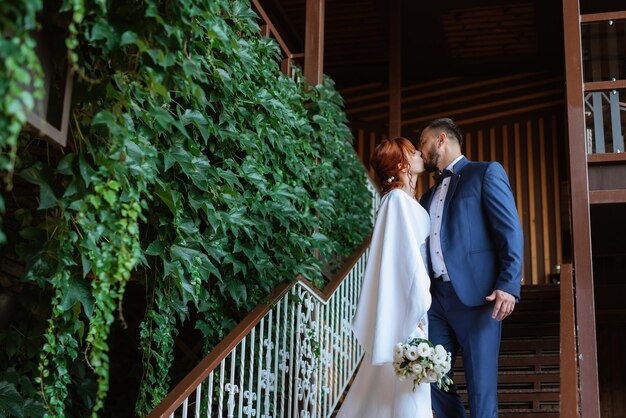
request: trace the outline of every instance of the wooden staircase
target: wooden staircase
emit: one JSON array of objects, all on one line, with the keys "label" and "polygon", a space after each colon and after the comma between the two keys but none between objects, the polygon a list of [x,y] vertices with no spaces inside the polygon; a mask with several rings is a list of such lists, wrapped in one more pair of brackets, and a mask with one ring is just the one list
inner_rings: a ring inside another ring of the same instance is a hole
[{"label": "wooden staircase", "polygon": [[[504,321],[499,361],[499,418],[559,418],[560,375],[560,353],[559,338],[560,298],[558,285],[523,286],[520,302],[511,316]],[[455,368],[455,381],[465,402],[467,398],[464,374],[462,370],[462,359],[459,354]]]},{"label": "wooden staircase", "polygon": [[[514,312],[503,324],[503,333],[499,361],[499,418],[559,418],[560,374],[560,349],[559,334],[560,300],[559,285],[539,285],[522,287],[521,302],[517,306]],[[456,360],[454,380],[467,407],[467,395],[462,358],[460,354]]]}]

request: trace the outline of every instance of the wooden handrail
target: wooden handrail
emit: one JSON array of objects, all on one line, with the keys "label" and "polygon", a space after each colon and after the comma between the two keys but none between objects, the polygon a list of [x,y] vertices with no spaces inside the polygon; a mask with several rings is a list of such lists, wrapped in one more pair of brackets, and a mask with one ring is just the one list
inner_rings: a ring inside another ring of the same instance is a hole
[{"label": "wooden handrail", "polygon": [[278,32],[265,11],[258,0],[251,0],[257,10],[259,14],[267,26],[270,32],[277,41],[288,59],[293,59],[294,56],[289,49],[283,39]]},{"label": "wooden handrail", "polygon": [[253,328],[259,324],[263,318],[282,297],[299,281],[303,284],[325,303],[352,269],[369,246],[371,239],[370,234],[348,258],[342,267],[322,291],[316,288],[308,280],[299,276],[296,280],[283,282],[274,289],[264,302],[258,305],[189,373],[176,386],[149,414],[148,418],[168,417],[178,408],[181,403],[192,394],[198,385],[206,379],[209,375],[250,332]]},{"label": "wooden handrail", "polygon": [[626,19],[626,11],[616,11],[612,12],[589,14],[585,14],[580,16],[581,23],[589,23],[606,21],[613,20],[619,20]]},{"label": "wooden handrail", "polygon": [[626,203],[626,189],[611,189],[607,190],[589,190],[589,198],[590,204],[603,204],[622,203]]},{"label": "wooden handrail", "polygon": [[623,164],[626,160],[626,153],[614,153],[592,154],[588,154],[587,161],[589,165],[600,164]]},{"label": "wooden handrail", "polygon": [[617,80],[613,81],[606,81],[588,82],[584,83],[584,88],[585,92],[604,91],[622,89],[626,89],[626,80]]}]

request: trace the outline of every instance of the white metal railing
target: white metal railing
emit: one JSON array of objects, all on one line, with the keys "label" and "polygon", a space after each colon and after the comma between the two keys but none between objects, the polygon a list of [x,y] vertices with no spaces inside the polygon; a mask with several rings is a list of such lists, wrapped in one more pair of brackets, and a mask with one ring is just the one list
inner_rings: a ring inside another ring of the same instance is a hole
[{"label": "white metal railing", "polygon": [[368,189],[371,194],[371,202],[372,206],[371,213],[371,222],[372,228],[375,223],[377,212],[381,201],[381,197],[379,192],[369,175],[366,174],[367,184]]},{"label": "white metal railing", "polygon": [[[286,417],[311,418],[325,418],[330,417],[362,358],[363,352],[352,332],[350,326],[359,296],[369,248],[369,239],[362,244],[334,280],[322,291],[315,289],[304,279],[278,286],[268,305],[259,306],[240,324],[150,413],[149,417],[282,418]],[[380,196],[368,176],[368,188],[372,193],[372,225],[380,203]]]},{"label": "white metal railing", "polygon": [[205,376],[194,386],[186,388],[184,396],[176,395],[179,400],[171,404],[167,397],[164,403],[172,406],[155,409],[149,416],[190,417],[258,417],[262,418],[295,417],[304,418],[329,417],[351,378],[362,356],[362,350],[351,331],[350,323],[355,311],[368,252],[365,250],[346,276],[328,297],[301,279],[284,291],[280,298],[235,346],[210,370],[206,370]]}]

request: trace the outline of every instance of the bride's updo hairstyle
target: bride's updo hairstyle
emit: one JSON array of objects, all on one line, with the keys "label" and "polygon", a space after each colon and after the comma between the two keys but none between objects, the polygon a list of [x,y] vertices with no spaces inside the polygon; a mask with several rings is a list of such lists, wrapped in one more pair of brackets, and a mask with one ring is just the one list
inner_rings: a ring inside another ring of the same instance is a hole
[{"label": "bride's updo hairstyle", "polygon": [[395,137],[397,138],[383,140],[374,150],[374,157],[372,165],[375,171],[377,182],[381,190],[383,196],[392,190],[396,188],[402,187],[399,172],[401,167],[409,167],[410,165],[407,156],[417,151],[412,143],[407,139],[402,137]]}]

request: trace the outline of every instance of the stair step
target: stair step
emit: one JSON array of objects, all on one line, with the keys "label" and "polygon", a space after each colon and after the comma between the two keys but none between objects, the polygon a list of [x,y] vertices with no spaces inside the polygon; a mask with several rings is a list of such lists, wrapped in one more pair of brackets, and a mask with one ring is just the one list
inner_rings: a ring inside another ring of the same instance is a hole
[{"label": "stair step", "polygon": [[[520,389],[524,388],[528,389],[547,388],[558,388],[560,383],[560,374],[558,370],[554,370],[552,371],[516,371],[512,372],[504,371],[499,371],[498,376],[498,383],[500,388],[513,388],[512,386],[517,385]],[[465,374],[455,372],[454,381],[456,385],[465,385],[466,383]]]},{"label": "stair step", "polygon": [[529,337],[535,337],[539,338],[547,336],[558,336],[560,331],[558,323],[546,324],[533,324],[533,327],[526,324],[507,323],[502,330],[502,337],[509,339],[516,337],[528,338]]},{"label": "stair step", "polygon": [[546,418],[559,418],[559,411],[547,409],[547,410],[521,409],[510,409],[512,410],[504,409],[500,409],[499,412],[499,418],[533,418],[537,417]]},{"label": "stair step", "polygon": [[[558,369],[560,362],[560,358],[558,354],[544,354],[538,355],[534,354],[526,355],[511,355],[501,354],[499,357],[499,369],[504,371],[508,367],[519,367],[524,366],[541,370],[546,370],[545,367],[550,366],[556,366]],[[454,369],[462,367],[463,361],[462,357],[457,357]],[[519,371],[525,370],[520,368]],[[529,372],[531,369],[527,369]]]},{"label": "stair step", "polygon": [[518,339],[502,339],[500,347],[500,353],[508,353],[528,351],[538,352],[546,352],[552,350],[559,352],[560,348],[560,342],[558,338],[542,338],[540,339],[535,338],[526,340]]},{"label": "stair step", "polygon": [[523,323],[527,325],[531,323],[535,324],[554,323],[559,323],[560,319],[560,312],[557,310],[541,310],[537,311],[523,311],[519,312],[515,311],[506,319],[505,326],[512,323]]}]

